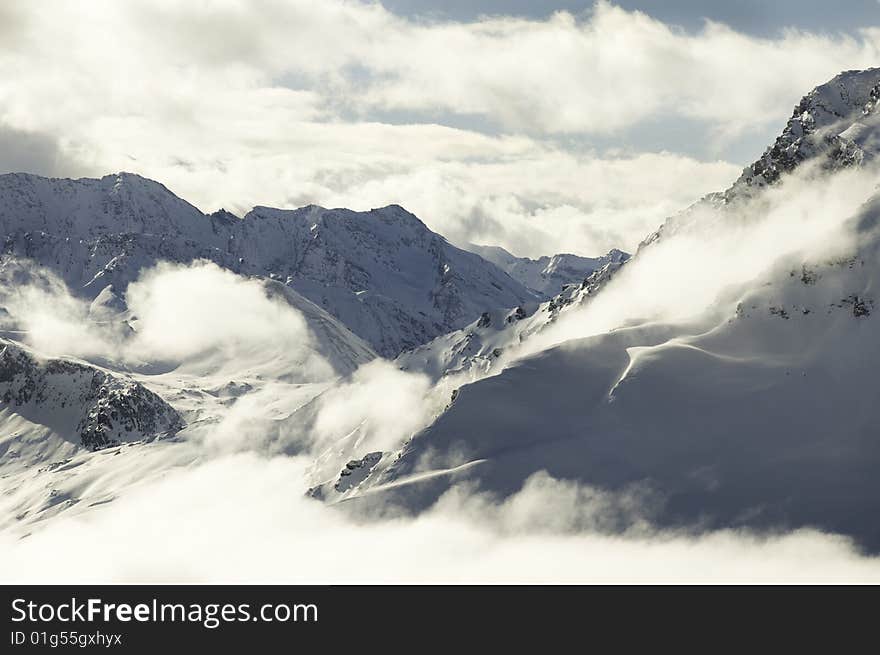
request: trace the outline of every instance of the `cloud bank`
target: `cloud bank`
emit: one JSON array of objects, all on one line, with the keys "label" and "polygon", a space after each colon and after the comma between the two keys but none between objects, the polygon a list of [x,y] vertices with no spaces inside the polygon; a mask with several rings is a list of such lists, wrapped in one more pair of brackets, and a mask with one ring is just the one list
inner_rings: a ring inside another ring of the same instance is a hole
[{"label": "cloud bank", "polygon": [[[655,532],[629,508],[627,500],[536,474],[516,495],[499,505],[461,489],[453,489],[431,510],[415,519],[391,516],[372,522],[303,497],[304,462],[294,458],[259,459],[250,453],[217,459],[189,470],[179,469],[131,490],[111,504],[74,518],[57,517],[47,526],[19,540],[8,533],[0,537],[5,556],[0,564],[0,577],[6,582],[143,582],[390,583],[518,582],[522,583],[849,582],[880,582],[880,563],[860,555],[846,539],[809,530],[775,536],[729,531],[701,535]],[[608,520],[622,512],[633,514],[629,529],[622,534],[608,532]],[[64,543],[65,557],[58,557],[58,543]]]},{"label": "cloud bank", "polygon": [[[260,203],[287,207],[309,203],[364,209],[396,202],[407,207],[456,242],[495,243],[529,256],[564,250],[594,255],[613,247],[633,248],[649,225],[735,178],[740,165],[695,155],[707,141],[722,144],[737,136],[756,134],[755,157],[803,93],[845,68],[866,67],[878,61],[878,29],[868,27],[852,35],[826,35],[790,30],[770,40],[751,37],[714,22],[690,33],[601,1],[583,14],[559,12],[544,20],[497,17],[466,22],[413,20],[394,15],[376,2],[189,2],[10,2],[3,10],[11,35],[0,46],[0,128],[58,145],[61,163],[14,158],[0,164],[39,168],[35,172],[79,175],[129,169],[160,180],[208,211],[223,206],[240,212]],[[627,138],[627,130],[665,131],[671,121],[685,121],[677,129],[684,150],[646,152],[641,138]],[[612,139],[633,144],[621,152],[600,145]]]}]

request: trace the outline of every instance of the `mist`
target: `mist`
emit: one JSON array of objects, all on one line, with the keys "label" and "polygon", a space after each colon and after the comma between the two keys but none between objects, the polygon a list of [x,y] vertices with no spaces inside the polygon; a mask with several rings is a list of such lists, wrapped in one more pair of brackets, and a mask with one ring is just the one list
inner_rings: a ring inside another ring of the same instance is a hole
[{"label": "mist", "polygon": [[[814,531],[764,535],[732,530],[699,535],[653,530],[644,520],[638,494],[618,496],[536,475],[517,494],[500,503],[462,488],[451,489],[432,509],[412,519],[391,515],[375,520],[304,497],[302,481],[307,460],[287,457],[264,459],[251,453],[219,458],[189,469],[179,468],[129,491],[112,503],[72,517],[61,516],[26,537],[0,534],[4,557],[0,565],[0,578],[9,582],[125,582],[404,583],[502,582],[506,583],[757,582],[880,582],[880,561],[860,555],[847,539]],[[610,531],[623,514],[629,525],[623,532]],[[64,543],[64,555],[59,558],[58,545]]]},{"label": "mist", "polygon": [[507,355],[510,362],[571,339],[587,337],[637,323],[727,320],[731,316],[742,293],[779,266],[823,261],[851,253],[858,241],[853,218],[877,190],[877,167],[844,170],[831,175],[807,165],[780,184],[763,190],[761,195],[723,209],[698,205],[668,220],[658,241],[645,247],[600,292],[575,310],[564,313],[549,329],[529,340],[515,353]]},{"label": "mist", "polygon": [[260,280],[242,278],[205,260],[188,265],[161,263],[147,269],[121,293],[122,312],[96,315],[90,303],[73,295],[60,278],[47,271],[37,270],[27,260],[5,264],[26,281],[10,285],[4,296],[6,328],[19,328],[23,341],[45,355],[81,357],[88,360],[109,361],[136,368],[146,363],[159,364],[193,374],[229,374],[267,365],[284,370],[287,375],[301,381],[334,379],[334,370],[318,351],[312,334],[300,311],[268,295]]}]

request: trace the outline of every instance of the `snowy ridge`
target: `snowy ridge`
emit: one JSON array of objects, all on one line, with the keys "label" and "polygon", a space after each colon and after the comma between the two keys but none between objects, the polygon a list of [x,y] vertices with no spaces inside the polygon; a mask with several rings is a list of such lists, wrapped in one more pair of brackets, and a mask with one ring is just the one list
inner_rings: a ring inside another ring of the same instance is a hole
[{"label": "snowy ridge", "polygon": [[[416,217],[399,206],[391,206],[368,212],[356,212],[341,209],[330,210],[312,206],[296,210],[282,210],[258,207],[243,218],[241,239],[247,246],[244,269],[249,258],[269,255],[273,273],[303,295],[326,309],[385,356],[391,356],[465,324],[487,309],[513,306],[532,299],[532,294],[496,267],[478,256],[454,247],[442,237],[432,232]],[[290,232],[296,247],[293,253],[260,253],[258,248],[270,241],[261,235]]]},{"label": "snowy ridge", "polygon": [[877,154],[880,143],[872,130],[878,124],[877,100],[880,95],[880,67],[859,71],[846,71],[808,93],[795,108],[782,133],[757,161],[746,168],[741,176],[725,194],[727,200],[747,187],[757,188],[775,182],[785,173],[789,173],[806,160],[823,157],[825,166],[830,169],[861,163]]},{"label": "snowy ridge", "polygon": [[[755,163],[746,168],[739,179],[727,190],[709,195],[670,219],[641,243],[639,251],[662,238],[668,238],[678,231],[686,232],[692,222],[706,219],[723,220],[725,212],[735,210],[766,186],[774,184],[806,162],[818,164],[820,170],[829,171],[870,163],[880,151],[880,108],[880,67],[863,71],[847,71],[808,93],[796,107],[783,132]],[[494,320],[491,326],[482,326],[478,320],[459,331],[445,335],[398,358],[400,366],[407,370],[422,370],[436,379],[447,373],[456,375],[466,371],[471,380],[495,370],[498,357],[505,349],[516,345],[553,322],[561,312],[580,306],[601,289],[630,258],[624,253],[612,251],[603,258],[586,261],[606,262],[596,270],[588,272],[580,285],[565,284],[561,291],[528,315],[529,319],[512,325]],[[535,289],[535,272],[545,260],[520,260],[501,248],[477,247],[479,252],[524,282],[527,287]]]},{"label": "snowy ridge", "polygon": [[397,205],[364,212],[308,206],[294,211],[256,207],[241,220],[223,211],[206,216],[156,182],[122,172],[96,180],[59,180],[21,174],[0,175],[0,235],[5,255],[29,259],[58,273],[73,289],[91,299],[109,285],[122,290],[143,270],[159,261],[187,263],[197,259],[206,259],[238,274],[270,278],[286,284],[328,312],[382,355],[391,356],[470,322],[483,311],[532,301],[534,294],[493,265],[474,254],[456,248]]},{"label": "snowy ridge", "polygon": [[198,240],[206,245],[223,244],[222,240],[211,236],[218,221],[210,219],[195,207],[176,196],[160,183],[125,172],[96,179],[68,179],[48,178],[22,173],[0,175],[0,223],[3,235],[45,233],[72,240],[91,240],[102,236],[125,234],[173,235]]},{"label": "snowy ridge", "polygon": [[830,261],[782,261],[771,274],[736,293],[719,321],[714,314],[688,324],[646,324],[572,341],[512,364],[498,374],[461,387],[447,411],[369,478],[364,489],[417,510],[427,506],[451,485],[465,478],[498,495],[513,493],[533,472],[546,471],[554,476],[617,489],[631,485],[647,485],[660,500],[654,520],[665,525],[818,527],[852,535],[872,549],[880,548],[880,532],[871,518],[880,510],[880,486],[872,472],[880,465],[880,427],[872,381],[880,359],[875,321],[878,300],[880,240],[875,230],[855,254]]}]

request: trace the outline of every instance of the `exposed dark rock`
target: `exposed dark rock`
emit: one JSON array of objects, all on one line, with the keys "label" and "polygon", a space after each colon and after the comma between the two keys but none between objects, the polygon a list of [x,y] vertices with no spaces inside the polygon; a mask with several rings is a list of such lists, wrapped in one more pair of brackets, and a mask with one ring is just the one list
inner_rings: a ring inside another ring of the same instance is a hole
[{"label": "exposed dark rock", "polygon": [[69,422],[69,433],[76,435],[83,446],[95,450],[124,442],[150,438],[163,433],[175,433],[185,425],[178,413],[157,395],[136,382],[81,363],[60,359],[40,360],[26,350],[8,341],[0,341],[0,399],[3,403],[37,412],[59,414],[64,422]]}]

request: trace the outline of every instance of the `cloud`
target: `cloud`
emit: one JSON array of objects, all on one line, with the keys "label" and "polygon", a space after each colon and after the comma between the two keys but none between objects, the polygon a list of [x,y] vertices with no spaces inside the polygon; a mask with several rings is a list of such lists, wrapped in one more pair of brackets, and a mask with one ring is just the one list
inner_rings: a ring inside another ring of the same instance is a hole
[{"label": "cloud", "polygon": [[[457,242],[492,242],[532,256],[560,250],[594,255],[613,247],[633,248],[648,227],[707,192],[725,187],[737,174],[738,165],[698,160],[686,153],[601,152],[590,146],[592,137],[612,138],[630,127],[675,118],[691,121],[690,139],[699,143],[759,130],[762,139],[781,123],[802,93],[843,69],[870,65],[878,59],[878,31],[870,27],[847,37],[789,31],[774,39],[756,39],[712,22],[696,33],[685,33],[646,16],[601,3],[581,16],[560,12],[544,20],[497,17],[465,22],[408,20],[374,3],[329,1],[240,3],[94,2],[15,3],[16,38],[0,45],[0,120],[14,130],[44,134],[56,141],[63,154],[93,173],[127,169],[161,180],[207,211],[223,206],[241,212],[258,203],[288,207],[308,203],[366,208],[397,202],[415,211],[432,227]],[[49,163],[29,162],[41,173],[53,172]]]},{"label": "cloud", "polygon": [[333,377],[332,369],[317,352],[313,338],[302,315],[290,306],[268,297],[261,281],[244,279],[211,263],[199,262],[189,266],[161,263],[143,273],[124,293],[133,317],[131,321],[136,336],[128,348],[131,355],[153,361],[167,359],[176,362],[186,362],[186,367],[200,367],[206,355],[212,359],[211,367],[234,361],[238,366],[250,362],[262,362],[278,359],[291,369],[289,374],[306,380]]},{"label": "cloud", "polygon": [[163,262],[145,271],[122,293],[128,310],[122,315],[107,317],[92,315],[90,305],[71,295],[65,284],[50,272],[36,271],[28,262],[4,262],[2,300],[7,313],[3,318],[8,327],[23,330],[22,339],[43,354],[72,356],[113,361],[125,366],[138,366],[145,363],[158,364],[192,374],[268,373],[265,367],[269,365],[277,378],[291,381],[310,382],[335,378],[334,369],[322,356],[304,317],[290,305],[269,297],[261,281],[245,279],[208,262],[196,262],[187,266]]},{"label": "cloud", "polygon": [[[19,539],[11,532],[0,535],[5,556],[0,564],[0,578],[5,582],[252,582],[293,583],[486,582],[567,583],[798,582],[803,583],[880,581],[880,563],[859,554],[845,538],[807,530],[779,536],[727,531],[697,535],[656,531],[636,519],[622,533],[613,517],[626,516],[628,500],[538,475],[529,480],[521,491],[500,505],[456,488],[433,508],[415,519],[391,515],[380,519],[366,519],[303,497],[304,461],[294,458],[261,459],[249,453],[216,459],[187,469],[177,469],[125,491],[119,499],[75,516],[63,515],[33,528],[31,535]],[[70,565],[85,558],[91,563],[87,568]],[[66,557],[57,557],[62,542]]]},{"label": "cloud", "polygon": [[[852,36],[830,36],[790,30],[775,39],[758,39],[709,21],[698,33],[688,34],[639,12],[626,11],[602,0],[581,16],[561,11],[543,20],[492,16],[469,22],[421,22],[400,18],[376,3],[331,1],[322,3],[265,1],[256,6],[230,0],[185,6],[169,2],[109,3],[100,0],[73,7],[63,2],[17,12],[28,17],[27,46],[13,46],[4,59],[13,59],[24,50],[39,57],[28,68],[51,62],[64,67],[55,73],[43,71],[41,77],[64,73],[93,78],[79,93],[83,102],[100,96],[109,103],[102,111],[117,115],[128,107],[133,119],[165,108],[186,112],[181,118],[212,123],[221,116],[255,126],[267,116],[310,118],[339,106],[367,115],[378,108],[485,115],[508,129],[542,133],[606,133],[665,112],[716,122],[724,129],[744,129],[751,124],[784,118],[793,102],[810,87],[849,67],[868,66],[878,59],[878,32],[870,27]],[[34,101],[34,91],[51,92],[36,80],[26,83],[6,112],[13,115]],[[247,101],[264,100],[255,107],[238,102],[214,103],[233,89],[247,92]],[[139,108],[132,104],[159,85],[165,85],[165,96]],[[113,27],[110,38],[94,41],[94,32]],[[289,106],[285,90],[304,100]],[[73,17],[80,18],[77,31],[68,30]],[[68,46],[62,61],[58,47]],[[45,37],[63,36],[61,44]]]},{"label": "cloud", "polygon": [[45,134],[25,131],[11,128],[0,123],[0,171],[19,172],[39,171],[48,176],[74,176],[84,173],[85,169],[66,155],[55,137]]},{"label": "cloud", "polygon": [[314,423],[310,426],[312,439],[319,446],[328,447],[357,431],[357,439],[351,446],[353,452],[388,451],[398,448],[403,441],[429,423],[431,418],[440,413],[448,399],[448,393],[442,399],[432,390],[429,378],[425,374],[402,372],[391,361],[375,360],[358,369],[352,376],[322,395],[318,400],[318,408]]}]

